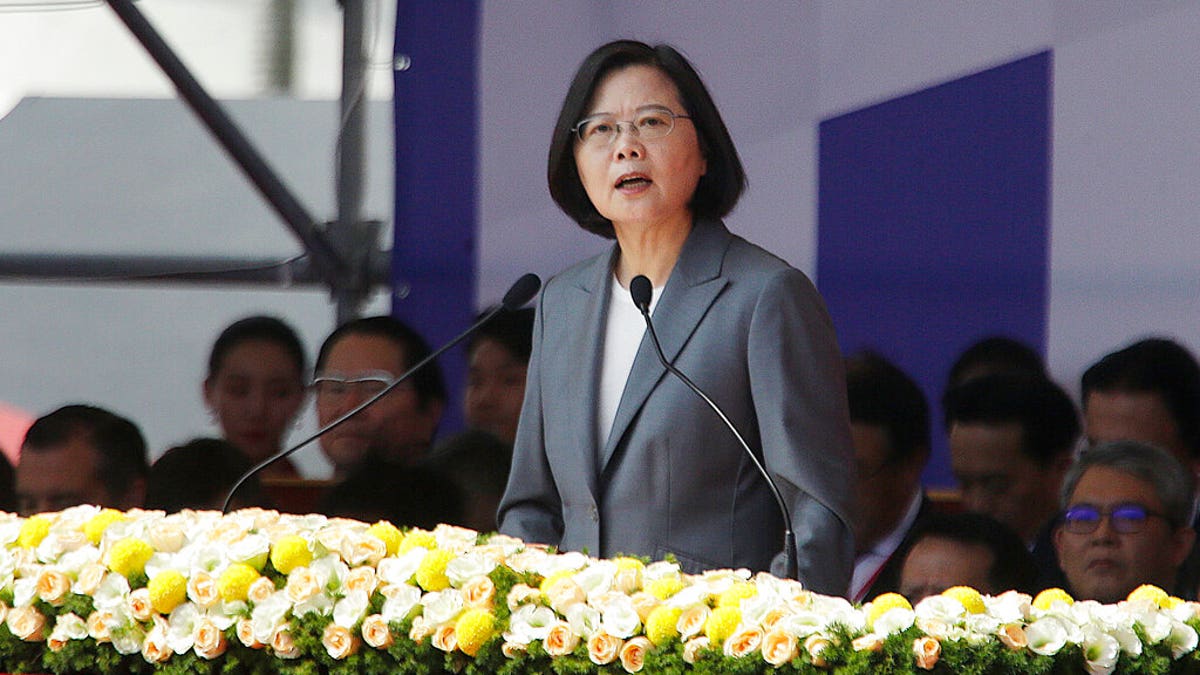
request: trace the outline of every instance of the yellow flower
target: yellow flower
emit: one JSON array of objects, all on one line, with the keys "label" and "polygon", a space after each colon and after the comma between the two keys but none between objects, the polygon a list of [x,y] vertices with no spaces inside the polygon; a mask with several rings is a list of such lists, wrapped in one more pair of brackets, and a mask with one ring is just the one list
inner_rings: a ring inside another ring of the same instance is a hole
[{"label": "yellow flower", "polygon": [[229,602],[242,601],[247,599],[249,588],[261,576],[252,566],[242,563],[235,563],[226,568],[218,580],[218,592],[223,601]]},{"label": "yellow flower", "polygon": [[870,603],[870,607],[866,618],[868,626],[873,626],[876,620],[888,611],[896,608],[913,609],[908,600],[898,593],[885,593],[878,596]]},{"label": "yellow flower", "polygon": [[435,549],[437,545],[435,536],[428,531],[415,528],[408,531],[401,542],[397,550],[397,554],[403,554],[417,547],[425,548],[431,550]]},{"label": "yellow flower", "polygon": [[753,583],[743,581],[735,583],[719,595],[717,603],[717,607],[739,607],[742,600],[757,595],[757,590]]},{"label": "yellow flower", "polygon": [[458,648],[468,655],[474,657],[482,646],[495,634],[495,619],[491,612],[480,609],[469,609],[460,616],[455,625],[455,630]]},{"label": "yellow flower", "polygon": [[981,594],[974,588],[967,586],[954,586],[943,591],[941,595],[958,600],[968,612],[973,614],[984,613],[986,610]]},{"label": "yellow flower", "polygon": [[106,508],[92,518],[81,527],[82,531],[91,543],[95,545],[99,544],[106,529],[114,523],[126,521],[127,519],[124,513],[115,509]]},{"label": "yellow flower", "polygon": [[539,587],[543,594],[548,594],[549,590],[561,581],[572,577],[576,573],[571,570],[559,570],[544,578]]},{"label": "yellow flower", "polygon": [[1144,584],[1134,589],[1127,597],[1127,600],[1134,601],[1145,600],[1160,608],[1167,608],[1170,601],[1169,595],[1160,587],[1150,584]]},{"label": "yellow flower", "polygon": [[715,608],[709,616],[705,625],[705,632],[710,644],[720,645],[734,632],[741,621],[740,608],[729,606]]},{"label": "yellow flower", "polygon": [[154,610],[162,614],[168,614],[186,599],[187,591],[187,581],[183,574],[176,570],[164,570],[150,580],[147,587],[149,591],[151,604]]},{"label": "yellow flower", "polygon": [[387,555],[396,555],[404,539],[403,533],[388,521],[379,521],[366,530],[367,535],[372,536],[380,540],[386,545]]},{"label": "yellow flower", "polygon": [[145,565],[154,553],[153,548],[146,542],[137,538],[126,538],[115,543],[109,551],[108,558],[108,567],[112,571],[128,578],[144,572]]},{"label": "yellow flower", "polygon": [[285,535],[275,542],[271,549],[270,558],[272,564],[278,572],[286,575],[296,568],[307,566],[312,562],[313,555],[308,543],[305,539],[297,535]]},{"label": "yellow flower", "polygon": [[425,556],[419,566],[415,576],[417,581],[421,588],[428,592],[434,592],[444,590],[451,585],[446,574],[447,565],[455,557],[453,552],[442,549],[434,549]]},{"label": "yellow flower", "polygon": [[655,646],[661,646],[678,637],[677,623],[682,613],[681,609],[670,607],[666,605],[660,605],[651,611],[645,622],[645,635]]},{"label": "yellow flower", "polygon": [[1074,600],[1067,592],[1060,588],[1050,588],[1039,592],[1033,601],[1033,607],[1040,610],[1045,611],[1049,610],[1056,601],[1061,601],[1069,605],[1073,604]]},{"label": "yellow flower", "polygon": [[22,548],[36,548],[45,538],[48,534],[52,523],[50,519],[42,516],[33,516],[22,522],[17,541],[18,546]]},{"label": "yellow flower", "polygon": [[661,600],[666,600],[683,589],[684,585],[681,579],[677,577],[666,577],[652,581],[646,585],[646,591],[650,593]]}]

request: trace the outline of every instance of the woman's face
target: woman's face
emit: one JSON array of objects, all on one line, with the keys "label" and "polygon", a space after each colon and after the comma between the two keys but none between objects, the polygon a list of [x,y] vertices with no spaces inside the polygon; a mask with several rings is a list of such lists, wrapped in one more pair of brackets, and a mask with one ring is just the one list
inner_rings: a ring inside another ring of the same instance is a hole
[{"label": "woman's face", "polygon": [[254,461],[259,461],[277,452],[304,399],[303,377],[289,352],[278,344],[264,340],[249,340],[236,345],[227,352],[216,371],[204,384],[205,401],[217,418],[225,438],[239,447]]},{"label": "woman's face", "polygon": [[677,115],[687,115],[674,83],[659,69],[646,65],[633,65],[608,73],[599,83],[584,117],[602,115],[622,124],[612,143],[586,143],[576,139],[574,153],[577,169],[588,196],[600,214],[612,221],[619,235],[623,229],[651,226],[688,228],[691,224],[690,203],[700,177],[706,172],[706,164],[692,119],[676,118],[670,134],[662,138],[644,139],[627,124],[647,110],[666,109]]}]

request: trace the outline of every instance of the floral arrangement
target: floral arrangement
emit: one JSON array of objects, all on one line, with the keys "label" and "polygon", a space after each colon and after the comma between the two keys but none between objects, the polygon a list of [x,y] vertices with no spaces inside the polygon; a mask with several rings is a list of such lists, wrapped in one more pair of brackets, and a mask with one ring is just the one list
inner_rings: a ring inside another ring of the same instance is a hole
[{"label": "floral arrangement", "polygon": [[808,591],[797,582],[741,570],[718,570],[687,576],[671,560],[652,562],[626,557],[600,561],[578,553],[556,553],[507,537],[443,525],[431,531],[250,509],[224,515],[214,512],[118,511],[83,506],[27,518],[0,513],[0,672],[265,673],[555,673],[893,673],[1086,672],[1094,674],[1200,671],[1200,604],[1173,598],[1155,587],[1143,587],[1115,606],[1074,600],[1058,589],[1034,597],[1011,591],[994,597],[960,586],[912,606],[901,596],[887,593],[862,606]]}]

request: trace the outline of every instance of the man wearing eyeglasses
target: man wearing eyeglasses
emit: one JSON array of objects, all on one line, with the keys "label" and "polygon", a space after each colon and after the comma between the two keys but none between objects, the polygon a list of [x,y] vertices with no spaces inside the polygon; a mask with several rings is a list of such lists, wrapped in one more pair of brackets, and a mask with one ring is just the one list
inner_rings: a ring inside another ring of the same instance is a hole
[{"label": "man wearing eyeglasses", "polygon": [[[376,316],[354,320],[339,327],[327,338],[319,351],[313,385],[318,421],[322,427],[336,420],[391,385],[402,374],[431,352],[423,338],[400,320],[390,316]],[[422,459],[429,449],[444,409],[446,397],[444,380],[436,362],[431,362],[376,403],[358,413],[320,438],[322,450],[333,465],[335,478],[341,480],[356,466],[369,456],[397,465],[411,465]]]},{"label": "man wearing eyeglasses", "polygon": [[1190,552],[1196,535],[1190,524],[1195,478],[1173,455],[1155,447],[1131,441],[1119,441],[1099,445],[1084,451],[1067,472],[1062,489],[1063,512],[1055,534],[1055,544],[1062,569],[1076,598],[1109,603],[1119,602],[1141,584],[1153,584],[1182,597],[1192,598],[1195,589],[1178,587],[1179,568]]}]

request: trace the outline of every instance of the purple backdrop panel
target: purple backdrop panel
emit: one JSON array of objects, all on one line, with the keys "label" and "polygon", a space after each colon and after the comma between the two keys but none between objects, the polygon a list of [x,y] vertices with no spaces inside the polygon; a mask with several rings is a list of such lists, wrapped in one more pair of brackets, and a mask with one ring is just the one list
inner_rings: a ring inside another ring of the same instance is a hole
[{"label": "purple backdrop panel", "polygon": [[1019,339],[1045,354],[1049,240],[1050,52],[1045,52],[821,122],[820,127],[819,170],[818,283],[831,313],[845,354],[872,348],[895,362],[919,382],[931,403],[934,452],[924,480],[931,487],[953,486],[939,405],[949,367],[962,349],[983,336],[1000,334]]},{"label": "purple backdrop panel", "polygon": [[[395,52],[411,58],[411,67],[395,74],[395,220],[392,265],[393,289],[409,289],[405,297],[394,296],[393,313],[420,331],[435,349],[469,326],[475,315],[475,265],[477,194],[477,81],[479,4],[468,0],[446,0],[436,3],[401,0],[397,9]],[[461,399],[466,372],[464,352],[461,345],[439,359],[446,379],[449,397],[440,437],[462,427]]]}]

